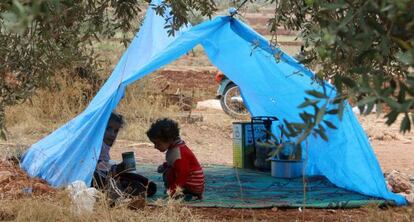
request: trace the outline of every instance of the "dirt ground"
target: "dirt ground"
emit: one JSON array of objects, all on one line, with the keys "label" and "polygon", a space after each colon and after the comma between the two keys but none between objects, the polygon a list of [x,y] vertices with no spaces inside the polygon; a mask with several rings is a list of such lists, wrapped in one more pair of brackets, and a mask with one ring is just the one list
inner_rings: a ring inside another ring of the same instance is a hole
[{"label": "dirt ground", "polygon": [[369,138],[376,155],[384,172],[389,172],[392,170],[398,170],[407,174],[413,177],[414,175],[414,133],[412,130],[410,133],[402,134],[399,131],[399,122],[390,126],[387,126],[384,119],[378,117],[374,114],[367,116],[359,116],[359,120]]},{"label": "dirt ground", "polygon": [[29,196],[34,195],[34,196],[47,195],[53,195],[56,191],[48,185],[46,181],[36,178],[30,178],[23,170],[18,167],[18,162],[13,160],[0,160],[0,200],[4,199],[17,198],[21,198],[25,196]]}]

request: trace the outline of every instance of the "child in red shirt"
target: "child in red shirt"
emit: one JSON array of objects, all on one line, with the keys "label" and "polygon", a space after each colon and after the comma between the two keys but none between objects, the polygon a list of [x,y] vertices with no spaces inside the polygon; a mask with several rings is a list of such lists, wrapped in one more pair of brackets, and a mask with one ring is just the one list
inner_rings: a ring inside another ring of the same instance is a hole
[{"label": "child in red shirt", "polygon": [[174,121],[165,117],[164,119],[159,119],[151,125],[150,129],[146,133],[151,142],[154,143],[154,147],[161,152],[166,152],[166,162],[158,167],[158,172],[163,173],[164,185],[172,197],[175,193],[178,186],[183,190],[183,194],[198,198],[196,199],[201,199],[204,191],[204,174],[202,168],[194,154],[187,146],[184,141],[180,139],[178,124]]}]

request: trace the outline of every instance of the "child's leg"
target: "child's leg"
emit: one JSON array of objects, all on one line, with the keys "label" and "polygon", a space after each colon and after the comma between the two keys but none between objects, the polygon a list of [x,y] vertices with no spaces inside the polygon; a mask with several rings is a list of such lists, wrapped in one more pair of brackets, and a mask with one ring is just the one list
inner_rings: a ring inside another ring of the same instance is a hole
[{"label": "child's leg", "polygon": [[157,189],[156,184],[145,177],[141,175],[134,173],[123,173],[119,175],[119,179],[121,182],[122,186],[121,190],[133,196],[144,195],[148,197],[152,196],[156,193]]},{"label": "child's leg", "polygon": [[184,200],[188,201],[193,199],[194,196],[196,200],[202,200],[203,198],[202,194],[191,191],[190,189],[185,188],[183,189],[183,193],[185,196]]},{"label": "child's leg", "polygon": [[93,176],[92,183],[92,187],[103,190],[104,189],[106,188],[106,177],[102,176],[101,174],[96,171],[95,171]]}]

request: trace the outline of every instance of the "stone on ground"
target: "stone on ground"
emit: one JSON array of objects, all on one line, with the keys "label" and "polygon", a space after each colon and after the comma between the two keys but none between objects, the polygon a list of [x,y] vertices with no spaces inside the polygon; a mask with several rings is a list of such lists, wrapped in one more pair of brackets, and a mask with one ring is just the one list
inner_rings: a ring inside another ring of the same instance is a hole
[{"label": "stone on ground", "polygon": [[213,109],[222,110],[222,108],[220,104],[220,100],[214,99],[209,99],[211,100],[206,100],[198,102],[196,108],[199,109]]}]

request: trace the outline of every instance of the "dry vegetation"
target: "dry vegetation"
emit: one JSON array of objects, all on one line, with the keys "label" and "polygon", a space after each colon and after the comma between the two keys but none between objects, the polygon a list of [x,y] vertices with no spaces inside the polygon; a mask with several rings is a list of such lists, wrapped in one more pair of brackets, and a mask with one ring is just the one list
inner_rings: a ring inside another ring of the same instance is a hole
[{"label": "dry vegetation", "polygon": [[0,220],[33,221],[201,221],[200,217],[192,213],[191,210],[185,207],[181,207],[179,203],[175,202],[169,202],[165,207],[157,207],[145,206],[138,210],[133,210],[127,205],[120,205],[116,207],[108,207],[105,198],[101,198],[95,205],[95,209],[92,213],[84,212],[79,214],[74,211],[73,205],[71,200],[65,191],[62,191],[53,197],[25,197],[20,199],[10,200],[0,200]]}]

